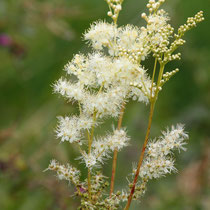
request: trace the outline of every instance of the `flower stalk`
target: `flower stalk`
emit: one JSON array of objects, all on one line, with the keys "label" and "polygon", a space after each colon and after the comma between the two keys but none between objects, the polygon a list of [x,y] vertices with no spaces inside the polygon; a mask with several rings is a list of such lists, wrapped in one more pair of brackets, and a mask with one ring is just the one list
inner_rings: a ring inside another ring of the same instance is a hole
[{"label": "flower stalk", "polygon": [[[114,150],[113,158],[112,169],[112,173],[110,187],[110,197],[111,197],[114,190],[114,185],[116,170],[117,161],[117,157],[118,151],[116,147]],[[125,109],[125,102],[124,102],[121,109],[120,113],[120,117],[119,117],[117,129],[119,130],[121,129],[123,117]]]},{"label": "flower stalk", "polygon": [[165,66],[164,64],[160,63],[160,70],[158,76],[157,86],[155,90],[155,94],[153,98],[153,84],[156,70],[157,66],[157,59],[156,57],[153,72],[152,81],[152,85],[150,95],[150,109],[148,123],[145,139],[144,138],[144,143],[141,151],[140,156],[137,167],[131,190],[128,199],[127,203],[124,209],[124,210],[128,210],[130,206],[135,189],[138,178],[140,171],[141,166],[143,161],[145,152],[148,142],[151,128],[154,111],[155,106],[158,96],[159,91],[161,90],[160,87],[160,82],[163,76],[163,74]]},{"label": "flower stalk", "polygon": [[128,210],[130,206],[134,192],[135,192],[135,189],[139,174],[140,170],[143,160],[145,152],[149,138],[149,136],[151,128],[153,115],[156,101],[154,99],[151,103],[150,107],[149,118],[146,134],[143,146],[141,152],[137,168],[134,179],[132,185],[132,186],[129,197],[128,196],[128,200],[125,208],[124,209],[124,210]]}]

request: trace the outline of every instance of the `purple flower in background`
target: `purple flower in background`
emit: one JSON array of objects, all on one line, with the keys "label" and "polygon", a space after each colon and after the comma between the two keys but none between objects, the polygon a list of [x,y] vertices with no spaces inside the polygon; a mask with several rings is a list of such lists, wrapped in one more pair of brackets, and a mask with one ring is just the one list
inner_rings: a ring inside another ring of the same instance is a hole
[{"label": "purple flower in background", "polygon": [[1,35],[0,33],[0,48],[1,46],[9,49],[9,51],[11,54],[16,56],[17,57],[23,57],[21,56],[25,55],[25,50],[23,46],[11,38],[12,37],[6,34],[2,33]]},{"label": "purple flower in background", "polygon": [[82,187],[79,188],[81,193],[85,193],[86,191],[86,189]]},{"label": "purple flower in background", "polygon": [[5,34],[0,34],[0,46],[2,46],[6,47],[11,46],[12,42],[12,39],[10,38],[11,37]]}]

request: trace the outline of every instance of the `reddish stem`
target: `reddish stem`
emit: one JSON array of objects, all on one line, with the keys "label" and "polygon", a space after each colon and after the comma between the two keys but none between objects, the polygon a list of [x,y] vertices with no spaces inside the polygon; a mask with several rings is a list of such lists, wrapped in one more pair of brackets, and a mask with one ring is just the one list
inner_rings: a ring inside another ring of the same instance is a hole
[{"label": "reddish stem", "polygon": [[[112,194],[114,189],[114,185],[116,170],[117,160],[117,156],[118,152],[117,147],[114,151],[113,159],[112,170],[112,174],[110,188],[110,198]],[[125,103],[123,103],[120,113],[120,116],[118,121],[118,125],[117,129],[120,130],[122,125],[122,121],[124,113],[125,107]]]},{"label": "reddish stem", "polygon": [[151,127],[153,114],[154,110],[155,103],[155,99],[151,104],[150,109],[149,119],[148,126],[146,134],[145,139],[142,150],[140,156],[137,168],[134,179],[131,190],[128,200],[128,201],[125,208],[124,209],[124,210],[128,210],[130,206],[134,192],[135,192],[135,189],[139,174],[141,165],[142,165],[143,160],[144,156],[144,155],[148,141]]}]

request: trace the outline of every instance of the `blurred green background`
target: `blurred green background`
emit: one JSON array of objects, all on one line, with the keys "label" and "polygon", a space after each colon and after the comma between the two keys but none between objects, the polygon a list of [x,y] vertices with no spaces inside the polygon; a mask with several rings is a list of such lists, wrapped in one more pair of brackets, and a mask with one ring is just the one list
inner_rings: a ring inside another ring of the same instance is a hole
[{"label": "blurred green background", "polygon": [[[52,172],[42,172],[48,165],[50,160],[54,158],[65,164],[69,161],[79,168],[85,167],[73,159],[79,154],[76,149],[67,143],[59,144],[55,137],[54,130],[56,126],[56,116],[78,112],[76,107],[65,102],[62,98],[52,94],[52,83],[66,73],[62,71],[64,65],[79,51],[84,53],[90,50],[81,38],[83,33],[89,26],[91,22],[100,19],[106,19],[110,21],[106,16],[107,6],[104,0],[0,0],[0,210],[39,210],[76,209],[80,200],[72,197],[74,189],[65,182],[58,181]],[[166,127],[178,123],[184,123],[190,136],[187,152],[176,154],[179,173],[157,180],[150,182],[145,196],[140,203],[133,204],[131,209],[164,210],[210,210],[210,26],[210,0],[167,0],[164,6],[171,16],[171,22],[175,29],[181,24],[183,24],[188,16],[192,16],[198,11],[203,10],[206,20],[186,35],[187,44],[180,49],[182,53],[182,60],[166,66],[168,71],[177,67],[181,70],[165,87],[161,93],[157,104],[152,127],[151,137],[159,136],[161,132]],[[131,171],[132,163],[138,160],[140,150],[147,125],[148,107],[142,104],[132,102],[127,105],[123,125],[128,127],[128,133],[132,139],[131,145],[122,151],[119,155],[116,178],[116,189],[120,189],[127,185],[126,177]],[[147,0],[125,0],[119,21],[119,25],[130,23],[140,26],[145,23],[139,16],[146,8]],[[99,134],[112,129],[113,120],[109,119],[98,132]],[[109,160],[104,168],[104,174],[110,177],[111,171],[111,160]],[[153,65],[151,59],[144,64],[149,68]],[[87,171],[83,170],[84,177]]]}]

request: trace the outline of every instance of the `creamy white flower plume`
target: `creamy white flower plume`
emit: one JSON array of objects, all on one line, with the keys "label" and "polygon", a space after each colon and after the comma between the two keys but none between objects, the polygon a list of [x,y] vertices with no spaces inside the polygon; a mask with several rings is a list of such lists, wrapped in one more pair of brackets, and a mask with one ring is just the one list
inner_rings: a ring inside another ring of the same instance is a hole
[{"label": "creamy white flower plume", "polygon": [[148,143],[146,151],[144,160],[139,174],[141,178],[147,177],[150,179],[154,178],[158,178],[168,173],[170,173],[176,171],[176,169],[174,166],[174,161],[169,154],[172,154],[172,151],[176,149],[180,150],[184,150],[186,149],[182,146],[186,144],[185,140],[188,139],[188,135],[184,132],[184,126],[180,124],[179,123],[176,127],[172,126],[171,130],[167,129],[167,131],[162,132],[163,136],[156,140],[151,141]]},{"label": "creamy white flower plume", "polygon": [[109,154],[115,150],[116,149],[119,151],[126,146],[127,146],[130,139],[127,135],[124,129],[119,129],[121,130],[116,129],[118,130],[114,130],[114,133],[98,139],[95,139],[93,142],[91,152],[89,155],[85,153],[83,154],[81,158],[83,159],[85,163],[87,168],[99,167],[101,163],[102,165],[106,159],[110,157]]},{"label": "creamy white flower plume", "polygon": [[52,160],[50,164],[47,169],[47,170],[51,170],[56,172],[59,179],[62,180],[67,180],[71,182],[76,185],[79,184],[80,180],[79,181],[80,175],[80,171],[76,169],[77,168],[71,166],[68,164],[67,166],[59,164],[56,160]]},{"label": "creamy white flower plume", "polygon": [[73,83],[65,79],[61,78],[54,84],[54,89],[55,93],[59,93],[63,96],[72,101],[81,101],[85,96],[85,92],[82,86],[78,83]]},{"label": "creamy white flower plume", "polygon": [[102,21],[100,21],[92,24],[90,28],[84,35],[85,40],[89,40],[92,45],[92,47],[96,49],[96,50],[100,50],[104,49],[101,47],[107,47],[112,48],[114,44],[115,38],[116,37],[118,32],[116,27],[114,24],[110,24]]},{"label": "creamy white flower plume", "polygon": [[71,143],[76,142],[80,144],[83,142],[81,142],[82,138],[82,130],[89,129],[90,129],[93,123],[93,122],[92,118],[84,116],[76,117],[78,116],[67,117],[67,116],[65,117],[58,117],[59,122],[56,130],[57,136],[59,138],[61,138],[61,141],[68,141]]}]

